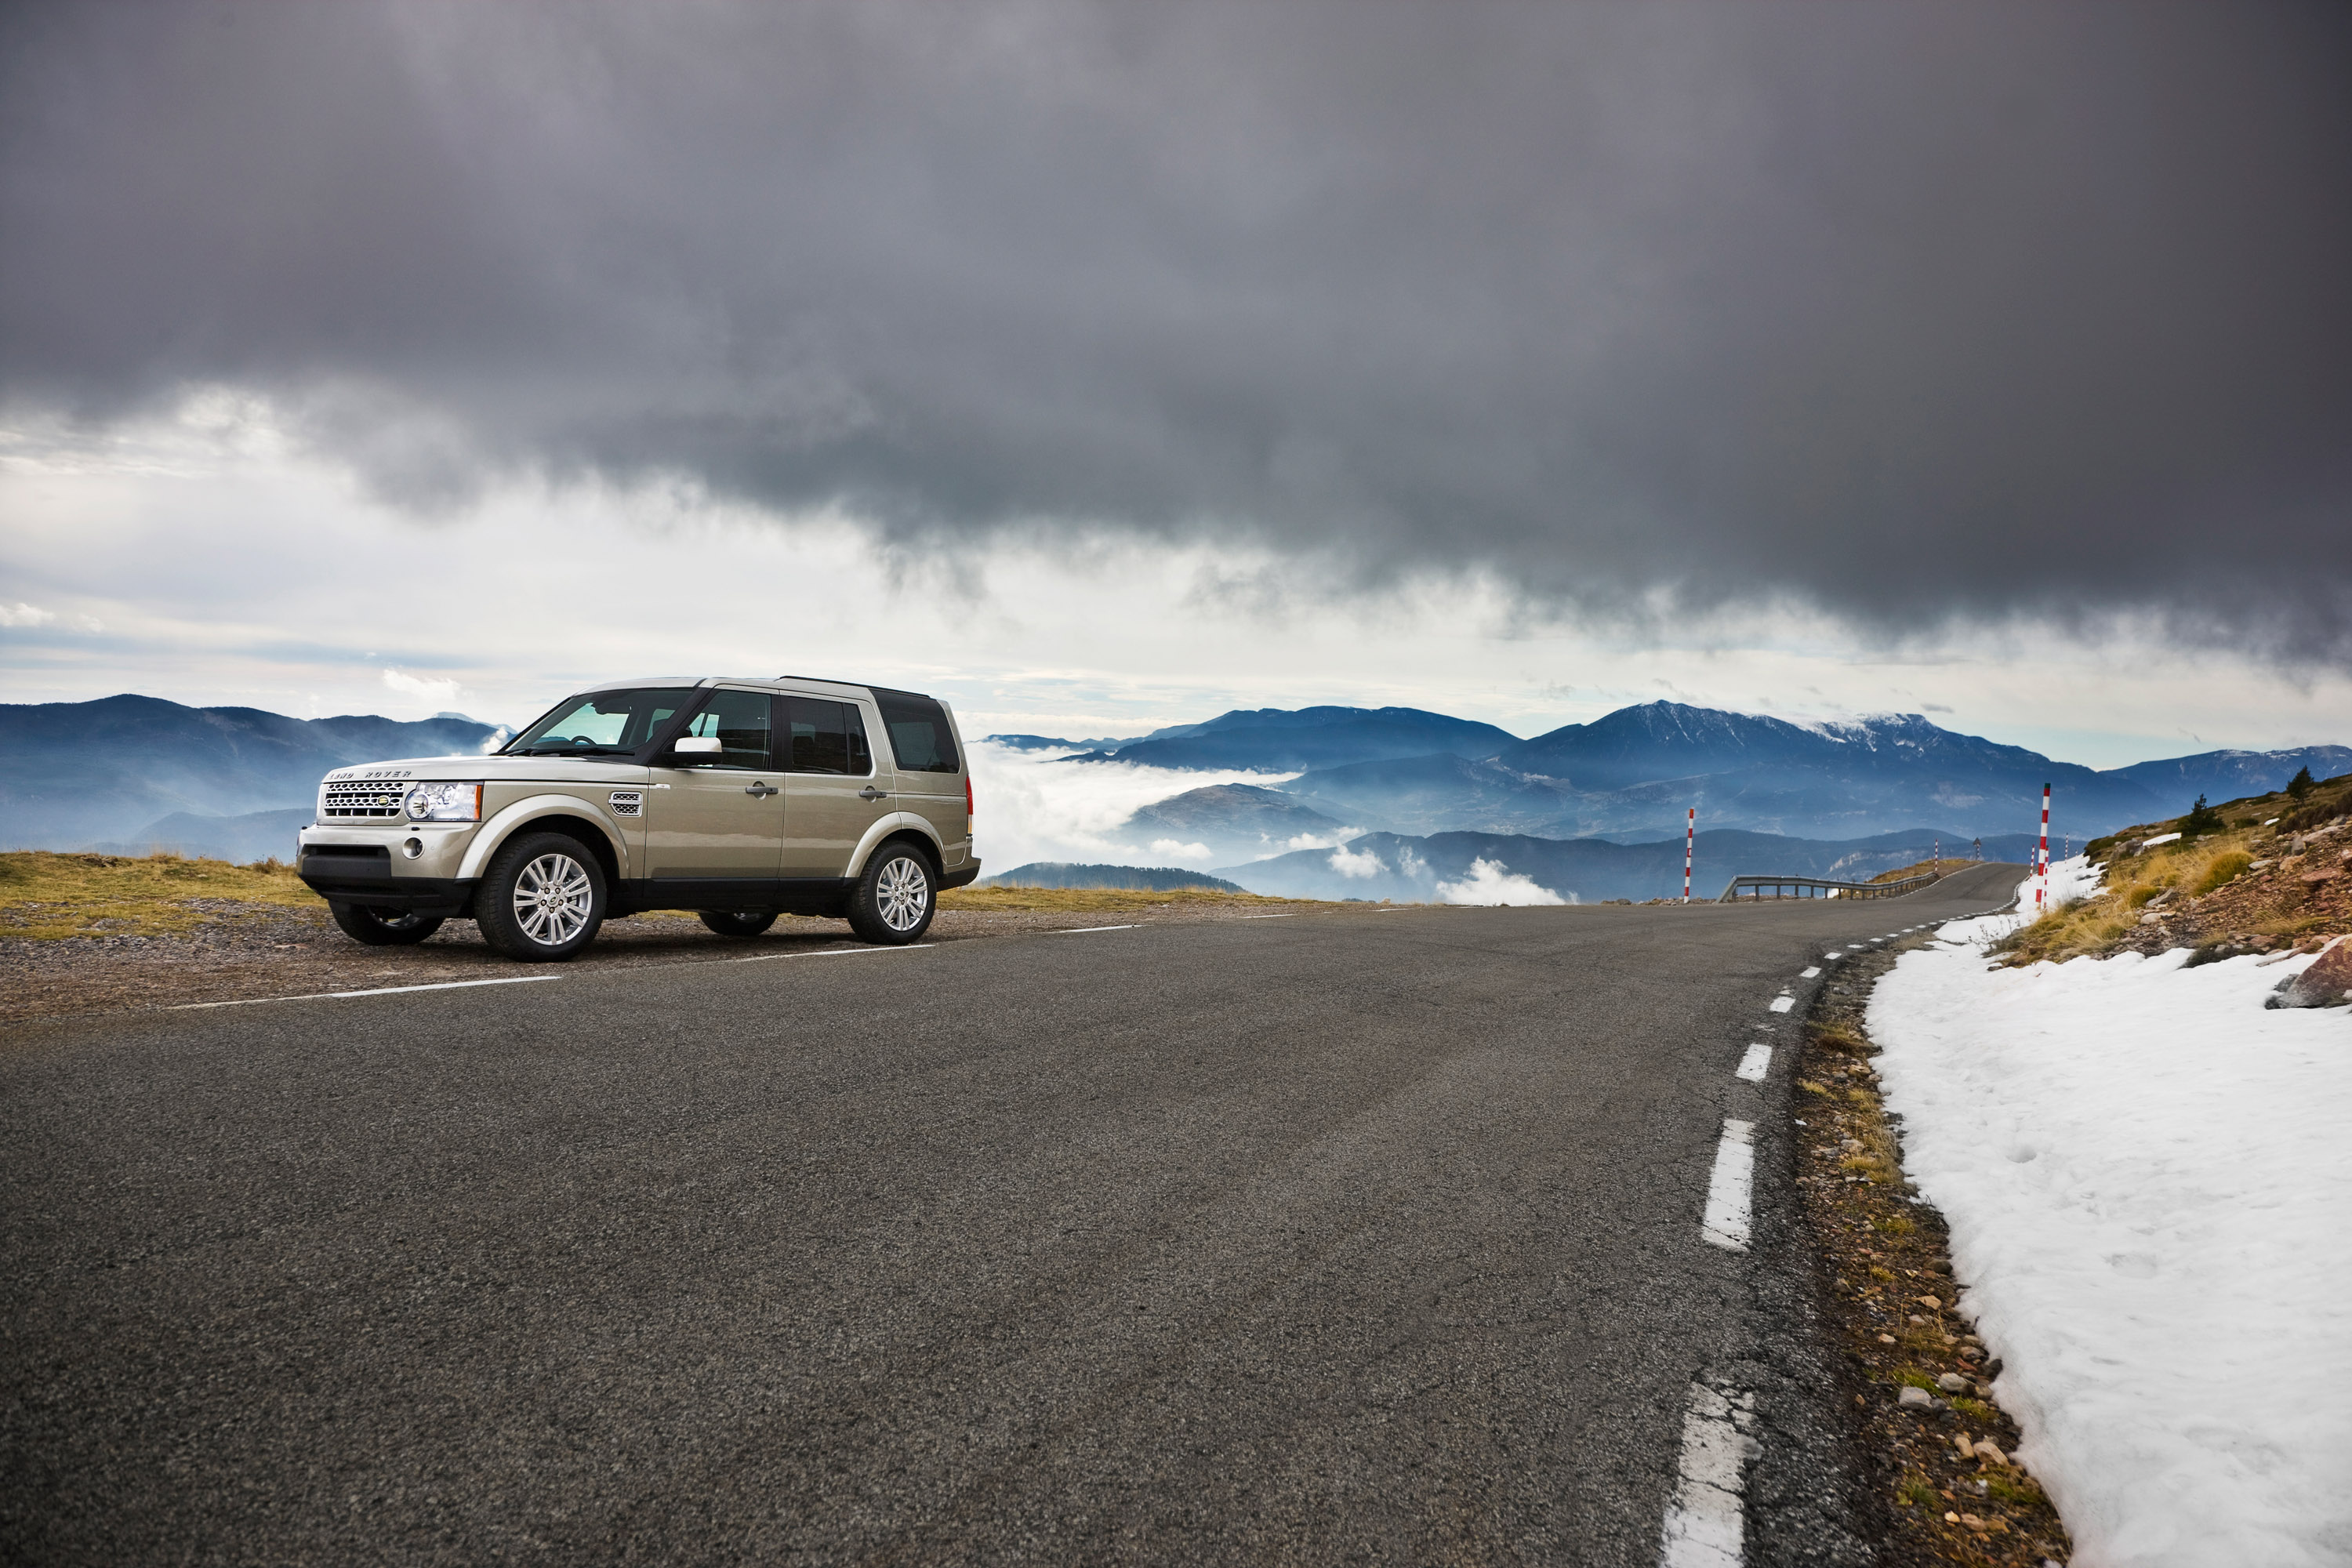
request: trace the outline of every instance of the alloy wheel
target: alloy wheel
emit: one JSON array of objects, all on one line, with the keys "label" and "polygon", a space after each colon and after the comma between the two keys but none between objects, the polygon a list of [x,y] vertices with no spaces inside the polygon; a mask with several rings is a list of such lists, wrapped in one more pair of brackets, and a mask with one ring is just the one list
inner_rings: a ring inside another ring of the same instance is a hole
[{"label": "alloy wheel", "polygon": [[904,933],[919,926],[927,910],[929,893],[928,878],[922,866],[910,856],[899,856],[884,866],[877,878],[876,903],[882,921],[892,931]]},{"label": "alloy wheel", "polygon": [[527,863],[516,876],[511,901],[517,922],[530,941],[547,947],[559,947],[577,937],[588,923],[593,906],[593,885],[586,868],[571,855],[556,852],[541,855]]}]

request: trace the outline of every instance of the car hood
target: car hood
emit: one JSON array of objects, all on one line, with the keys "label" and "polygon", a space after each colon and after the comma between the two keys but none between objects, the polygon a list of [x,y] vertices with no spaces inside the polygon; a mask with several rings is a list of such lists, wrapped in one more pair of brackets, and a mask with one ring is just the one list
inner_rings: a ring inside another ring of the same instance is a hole
[{"label": "car hood", "polygon": [[327,773],[321,783],[478,780],[495,782],[566,784],[641,783],[650,772],[646,765],[625,759],[461,755],[391,760],[353,764]]}]

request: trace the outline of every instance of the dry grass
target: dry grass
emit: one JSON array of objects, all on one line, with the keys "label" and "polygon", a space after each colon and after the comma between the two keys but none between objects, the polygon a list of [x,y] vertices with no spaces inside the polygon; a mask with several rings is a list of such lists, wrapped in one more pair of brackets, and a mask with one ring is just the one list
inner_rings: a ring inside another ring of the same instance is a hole
[{"label": "dry grass", "polygon": [[[2179,831],[2182,819],[2146,824],[2089,842],[2084,852],[2106,868],[2104,889],[2092,899],[2053,911],[1995,945],[2011,964],[2110,953],[2139,925],[2149,903],[2168,893],[2168,909],[2214,893],[2247,873],[2256,858],[2280,856],[2283,837],[2294,825],[2315,826],[2352,809],[2352,775],[2319,784],[2300,803],[2281,793],[2231,801],[2217,808],[2224,827],[2220,832],[2130,855],[2117,852],[2141,838]],[[2294,937],[2325,921],[2306,914],[2280,910],[2271,918],[2246,920],[2242,927],[2252,935]]]},{"label": "dry grass", "polygon": [[291,868],[273,859],[247,866],[162,854],[139,858],[19,850],[0,855],[0,938],[42,940],[114,934],[156,935],[185,931],[225,913],[223,903],[320,908],[323,901],[299,882]]},{"label": "dry grass", "polygon": [[1020,912],[1111,912],[1183,907],[1237,907],[1277,910],[1292,909],[1355,907],[1195,889],[1166,890],[1091,889],[1054,889],[991,885],[950,889],[940,894],[938,903],[942,910]]}]

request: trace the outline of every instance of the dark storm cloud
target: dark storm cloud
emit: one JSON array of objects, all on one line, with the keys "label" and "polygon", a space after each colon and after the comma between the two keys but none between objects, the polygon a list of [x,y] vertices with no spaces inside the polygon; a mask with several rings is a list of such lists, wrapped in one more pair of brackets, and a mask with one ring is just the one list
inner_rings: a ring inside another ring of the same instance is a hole
[{"label": "dark storm cloud", "polygon": [[0,372],[9,396],[104,418],[201,381],[266,390],[389,489],[426,506],[507,469],[632,478],[677,472],[777,507],[841,500],[904,539],[1073,523],[1182,536],[1208,530],[1325,554],[1367,578],[1428,566],[1492,565],[1536,595],[1604,604],[1660,585],[1697,605],[1784,591],[1864,620],[2159,609],[2186,629],[2308,655],[2352,648],[2352,18],[2341,5],[897,5],[13,7],[0,46]]}]

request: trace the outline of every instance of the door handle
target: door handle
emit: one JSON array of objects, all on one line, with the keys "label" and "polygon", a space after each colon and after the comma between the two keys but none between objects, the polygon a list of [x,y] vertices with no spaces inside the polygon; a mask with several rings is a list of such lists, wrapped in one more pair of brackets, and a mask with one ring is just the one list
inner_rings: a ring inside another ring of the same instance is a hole
[{"label": "door handle", "polygon": [[766,785],[763,781],[756,781],[751,784],[745,787],[744,793],[756,797],[763,797],[776,795],[781,792],[776,787]]},{"label": "door handle", "polygon": [[861,789],[858,793],[859,798],[869,801],[886,798],[888,793],[869,785]]}]

